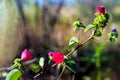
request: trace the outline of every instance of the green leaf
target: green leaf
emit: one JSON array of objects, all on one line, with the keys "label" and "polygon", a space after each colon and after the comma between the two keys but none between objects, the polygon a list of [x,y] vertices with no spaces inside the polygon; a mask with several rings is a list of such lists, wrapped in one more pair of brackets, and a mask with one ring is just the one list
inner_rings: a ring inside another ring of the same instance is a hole
[{"label": "green leaf", "polygon": [[41,67],[40,68],[39,64],[30,64],[30,68],[33,72],[38,73],[40,71]]},{"label": "green leaf", "polygon": [[12,68],[16,68],[21,70],[22,71],[26,70],[25,69],[23,65],[22,60],[20,58],[16,58],[13,63]]},{"label": "green leaf", "polygon": [[67,59],[64,61],[64,65],[70,70],[74,73],[78,72],[77,71],[77,66],[75,61],[71,59]]},{"label": "green leaf", "polygon": [[25,71],[25,67],[21,64],[18,68],[22,71]]},{"label": "green leaf", "polygon": [[74,28],[73,29],[74,31],[79,30],[80,27],[86,28],[85,27],[79,20],[77,22],[76,20],[73,24]]},{"label": "green leaf", "polygon": [[109,40],[111,43],[115,43],[116,42],[116,38],[114,38],[110,37]]},{"label": "green leaf", "polygon": [[95,27],[95,25],[91,24],[90,24],[86,26],[84,30],[84,32],[85,32]]},{"label": "green leaf", "polygon": [[18,80],[21,75],[22,75],[21,71],[18,70],[18,69],[14,69],[12,70],[7,74],[6,79],[7,80]]},{"label": "green leaf", "polygon": [[94,33],[94,36],[98,37],[102,36],[102,35],[101,31],[97,28]]},{"label": "green leaf", "polygon": [[77,57],[78,56],[77,53],[78,53],[77,50],[75,50],[72,55],[73,57]]},{"label": "green leaf", "polygon": [[74,27],[82,27],[84,25],[79,21],[75,21],[73,24]]},{"label": "green leaf", "polygon": [[118,33],[116,32],[111,32],[110,35],[110,37],[117,38],[118,38]]},{"label": "green leaf", "polygon": [[42,68],[44,65],[44,58],[42,56],[39,60],[39,64]]},{"label": "green leaf", "polygon": [[78,43],[78,38],[74,37],[71,37],[69,41],[69,45],[68,49],[69,51],[75,47]]}]

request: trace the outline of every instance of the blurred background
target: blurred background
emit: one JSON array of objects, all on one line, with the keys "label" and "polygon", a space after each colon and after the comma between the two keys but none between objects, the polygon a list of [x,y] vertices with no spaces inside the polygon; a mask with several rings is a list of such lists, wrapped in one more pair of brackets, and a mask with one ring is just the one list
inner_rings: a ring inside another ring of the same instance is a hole
[{"label": "blurred background", "polygon": [[[102,78],[102,80],[119,80],[120,78],[120,38],[118,38],[117,43],[113,44],[109,43],[109,39],[108,34],[113,28],[117,28],[119,33],[120,31],[120,0],[0,0],[0,68],[11,66],[13,61],[16,57],[20,57],[22,51],[26,48],[32,51],[34,56],[34,58],[38,58],[42,56],[47,58],[47,55],[49,51],[61,51],[66,54],[69,39],[73,36],[76,36],[76,33],[72,31],[73,27],[73,22],[78,19],[83,22],[84,25],[86,25],[93,21],[94,16],[95,17],[94,13],[96,12],[96,6],[100,5],[104,5],[106,8],[106,12],[107,10],[110,14],[110,19],[108,24],[106,28],[103,32],[103,33],[102,37],[98,38],[95,39],[86,44],[77,51],[73,56],[78,57],[74,60],[78,61],[79,71],[75,75],[75,79],[78,80],[96,80],[95,76],[97,69],[97,65],[101,66],[99,70],[101,70]],[[64,74],[62,78],[62,80],[70,80],[71,78],[72,73],[71,72],[67,70]],[[81,34],[80,40],[81,42],[85,40],[91,33],[89,32],[85,33],[81,30],[80,34]],[[0,76],[3,76],[4,71],[0,71]],[[51,75],[49,79],[52,77],[53,79],[55,75]]]}]

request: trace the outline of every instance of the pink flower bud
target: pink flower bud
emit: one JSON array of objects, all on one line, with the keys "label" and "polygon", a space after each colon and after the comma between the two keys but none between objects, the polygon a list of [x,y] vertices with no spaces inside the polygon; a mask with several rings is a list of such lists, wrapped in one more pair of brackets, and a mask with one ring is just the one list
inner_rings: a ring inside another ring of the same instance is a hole
[{"label": "pink flower bud", "polygon": [[25,49],[22,53],[21,57],[22,61],[26,61],[32,59],[32,54],[29,50]]},{"label": "pink flower bud", "polygon": [[105,7],[103,6],[97,6],[97,9],[99,13],[105,15]]},{"label": "pink flower bud", "polygon": [[48,54],[50,58],[51,56],[52,61],[53,61],[57,64],[59,64],[63,62],[64,60],[64,54],[63,56],[62,52],[49,52]]},{"label": "pink flower bud", "polygon": [[51,57],[55,54],[53,52],[49,52],[48,55],[49,56]]}]

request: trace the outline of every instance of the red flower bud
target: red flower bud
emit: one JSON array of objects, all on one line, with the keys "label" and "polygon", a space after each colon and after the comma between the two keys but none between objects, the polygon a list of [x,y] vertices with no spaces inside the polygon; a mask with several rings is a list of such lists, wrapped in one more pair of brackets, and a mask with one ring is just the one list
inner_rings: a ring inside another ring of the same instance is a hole
[{"label": "red flower bud", "polygon": [[97,6],[97,9],[99,13],[105,15],[105,7],[103,6]]},{"label": "red flower bud", "polygon": [[62,52],[49,52],[48,54],[51,58],[52,56],[52,61],[53,61],[57,64],[59,64],[63,62],[64,60],[64,54],[63,56]]},{"label": "red flower bud", "polygon": [[26,61],[32,59],[32,54],[29,50],[25,49],[22,53],[21,57],[22,61]]}]

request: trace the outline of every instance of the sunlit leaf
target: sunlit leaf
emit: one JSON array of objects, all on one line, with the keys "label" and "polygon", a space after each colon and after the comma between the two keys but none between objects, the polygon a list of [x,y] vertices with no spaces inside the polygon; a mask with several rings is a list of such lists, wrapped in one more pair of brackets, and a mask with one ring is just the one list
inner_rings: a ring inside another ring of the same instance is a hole
[{"label": "sunlit leaf", "polygon": [[7,80],[18,80],[21,75],[22,75],[21,71],[18,70],[18,69],[14,69],[12,70],[7,74],[6,79]]},{"label": "sunlit leaf", "polygon": [[74,27],[83,27],[83,24],[79,21],[75,21],[73,24]]},{"label": "sunlit leaf", "polygon": [[39,60],[39,64],[42,68],[44,65],[44,58],[42,56]]},{"label": "sunlit leaf", "polygon": [[95,27],[95,25],[91,24],[90,24],[86,26],[84,30],[84,32],[85,32]]},{"label": "sunlit leaf", "polygon": [[78,43],[78,38],[74,37],[71,37],[69,41],[69,45],[68,50],[70,50],[74,48]]},{"label": "sunlit leaf", "polygon": [[85,27],[79,20],[77,22],[76,20],[73,24],[74,28],[73,29],[74,31],[79,30],[80,27],[86,28]]}]

